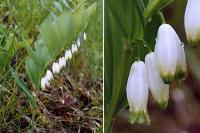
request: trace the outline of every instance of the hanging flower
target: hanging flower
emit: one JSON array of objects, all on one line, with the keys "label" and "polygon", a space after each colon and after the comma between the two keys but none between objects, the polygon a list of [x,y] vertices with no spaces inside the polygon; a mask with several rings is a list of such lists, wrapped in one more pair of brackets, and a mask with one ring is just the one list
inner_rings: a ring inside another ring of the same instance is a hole
[{"label": "hanging flower", "polygon": [[144,62],[140,61],[137,61],[133,63],[129,74],[126,90],[128,102],[129,104],[130,120],[132,124],[136,122],[141,123],[145,122],[149,123],[150,121],[149,116],[147,112],[147,108],[148,92],[148,84],[146,68]]},{"label": "hanging flower", "polygon": [[171,83],[175,76],[176,67],[177,61],[177,39],[176,37],[177,35],[173,28],[168,24],[162,24],[159,28],[156,40],[155,51],[155,55],[157,62],[157,64],[161,77],[165,83]]},{"label": "hanging flower", "polygon": [[73,55],[76,51],[75,48],[75,45],[73,43],[72,46],[71,51]]},{"label": "hanging flower", "polygon": [[50,85],[50,83],[49,83],[47,78],[43,77],[41,80],[41,86],[42,90],[45,90],[47,86],[48,88]]},{"label": "hanging flower", "polygon": [[80,39],[78,37],[77,42],[77,46],[80,47],[81,43],[80,44]]},{"label": "hanging flower", "polygon": [[88,39],[87,38],[85,31],[84,34],[84,40]]},{"label": "hanging flower", "polygon": [[68,50],[68,56],[69,58],[67,59],[72,59],[72,54],[71,50]]},{"label": "hanging flower", "polygon": [[72,54],[70,50],[66,50],[65,53],[65,58],[66,62],[67,60],[72,58]]},{"label": "hanging flower", "polygon": [[55,74],[59,74],[60,72],[60,67],[58,63],[53,63],[52,68],[53,73]]},{"label": "hanging flower", "polygon": [[64,57],[60,58],[59,59],[59,63],[58,63],[61,70],[63,67],[66,67],[66,61]]},{"label": "hanging flower", "polygon": [[152,53],[147,54],[145,58],[145,62],[147,70],[148,76],[148,82],[149,88],[154,98],[158,104],[161,108],[166,108],[168,103],[169,93],[169,85],[163,83],[163,81],[160,76],[159,72],[156,65],[155,53],[154,52],[150,52]]},{"label": "hanging flower", "polygon": [[178,35],[176,36],[177,40],[177,58],[176,71],[175,75],[176,79],[181,80],[182,80],[186,79],[187,75],[187,67],[186,60],[185,56],[184,45],[180,40],[178,36]]},{"label": "hanging flower", "polygon": [[197,47],[198,44],[200,44],[200,9],[199,4],[200,6],[200,0],[188,0],[185,12],[184,22],[186,34],[189,45],[194,48]]},{"label": "hanging flower", "polygon": [[53,80],[54,77],[53,76],[52,72],[49,70],[47,70],[45,78],[49,81]]}]

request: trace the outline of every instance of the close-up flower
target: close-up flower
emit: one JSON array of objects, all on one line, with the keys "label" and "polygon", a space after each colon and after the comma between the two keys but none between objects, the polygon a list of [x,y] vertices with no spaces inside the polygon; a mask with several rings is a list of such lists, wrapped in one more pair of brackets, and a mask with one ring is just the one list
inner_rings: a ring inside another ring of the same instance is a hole
[{"label": "close-up flower", "polygon": [[47,70],[45,78],[49,79],[47,80],[50,81],[54,79],[52,72],[49,70]]},{"label": "close-up flower", "polygon": [[172,27],[168,24],[162,24],[159,28],[156,40],[155,49],[155,55],[157,62],[157,66],[159,70],[161,77],[165,83],[170,83],[174,80],[176,69],[177,59],[178,55],[177,44],[177,37],[176,33]]},{"label": "close-up flower", "polygon": [[159,71],[158,72],[156,61],[155,54],[156,53],[152,52],[148,54],[147,54],[145,58],[145,62],[147,70],[148,79],[148,83],[150,91],[154,98],[157,104],[162,108],[166,108],[168,103],[169,93],[169,85],[164,83],[160,76]]},{"label": "close-up flower", "polygon": [[187,3],[185,11],[184,22],[185,30],[189,46],[193,47],[191,48],[196,48],[200,43],[200,13],[199,15],[200,10],[199,6],[200,4],[200,0],[188,0]]},{"label": "close-up flower", "polygon": [[53,63],[52,68],[53,75],[54,74],[59,74],[60,72],[60,65],[57,63]]},{"label": "close-up flower", "polygon": [[149,116],[147,110],[148,92],[148,83],[146,67],[143,61],[137,61],[132,64],[127,83],[126,91],[127,95],[128,103],[129,103],[130,121],[132,123],[136,123],[134,122],[141,123],[145,122],[149,123],[150,121]]},{"label": "close-up flower", "polygon": [[59,58],[59,62],[58,62],[60,69],[63,69],[61,68],[66,67],[66,61],[64,57],[60,57],[62,58]]}]

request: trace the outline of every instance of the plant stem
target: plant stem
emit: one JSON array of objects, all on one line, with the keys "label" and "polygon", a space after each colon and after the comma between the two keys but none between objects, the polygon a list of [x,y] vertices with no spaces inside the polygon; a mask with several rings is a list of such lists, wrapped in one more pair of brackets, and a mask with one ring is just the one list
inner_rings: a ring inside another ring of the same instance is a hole
[{"label": "plant stem", "polygon": [[162,12],[161,11],[157,11],[156,13],[158,17],[159,17],[163,24],[167,23],[166,22]]},{"label": "plant stem", "polygon": [[114,90],[111,102],[109,107],[105,118],[104,128],[105,133],[109,133],[111,130],[113,119],[117,112],[116,113],[116,108],[118,107],[124,93],[124,83],[127,79],[127,77],[129,70],[131,62],[132,56],[132,49],[130,41],[129,43],[125,42],[122,53],[122,55],[118,69],[116,78],[114,80],[114,85],[113,90]]}]

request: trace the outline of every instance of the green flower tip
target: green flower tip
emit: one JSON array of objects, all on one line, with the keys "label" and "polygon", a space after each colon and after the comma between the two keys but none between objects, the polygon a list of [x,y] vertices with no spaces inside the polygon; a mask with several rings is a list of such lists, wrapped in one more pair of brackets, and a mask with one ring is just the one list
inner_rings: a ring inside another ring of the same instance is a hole
[{"label": "green flower tip", "polygon": [[199,44],[200,44],[200,40],[199,39],[195,40],[188,39],[189,46],[194,49],[196,49]]},{"label": "green flower tip", "polygon": [[162,79],[165,84],[170,84],[174,79],[174,75],[170,74],[166,75],[161,74]]},{"label": "green flower tip", "polygon": [[158,107],[162,109],[166,109],[168,105],[168,100],[163,100],[159,102],[157,102]]},{"label": "green flower tip", "polygon": [[148,114],[147,111],[141,111],[137,112],[131,111],[129,115],[129,121],[131,124],[138,123],[143,123],[150,124],[150,119]]},{"label": "green flower tip", "polygon": [[177,69],[176,72],[175,79],[182,81],[186,79],[187,77],[187,70]]}]

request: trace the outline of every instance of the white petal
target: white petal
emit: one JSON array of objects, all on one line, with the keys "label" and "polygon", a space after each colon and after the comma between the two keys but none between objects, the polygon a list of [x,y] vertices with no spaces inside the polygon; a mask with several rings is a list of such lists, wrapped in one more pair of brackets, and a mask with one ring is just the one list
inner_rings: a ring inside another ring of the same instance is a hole
[{"label": "white petal", "polygon": [[137,122],[141,123],[142,122],[149,122],[149,119],[147,111],[148,90],[148,84],[146,68],[144,62],[140,61],[138,61],[133,63],[129,74],[126,90],[127,94],[128,104],[129,102],[130,111],[131,123]]},{"label": "white petal", "polygon": [[84,34],[84,40],[88,39],[87,38],[85,31]]},{"label": "white petal", "polygon": [[73,55],[76,51],[75,52],[75,47],[73,43],[72,46],[71,51]]},{"label": "white petal", "polygon": [[152,52],[148,54],[147,54],[145,58],[145,62],[147,70],[148,76],[148,78],[149,88],[154,98],[158,104],[161,108],[166,108],[167,106],[169,95],[169,85],[164,84],[164,83],[161,78],[158,70],[156,64],[155,54],[156,53]]},{"label": "white petal", "polygon": [[61,69],[66,66],[66,61],[64,57],[60,58],[59,59],[59,63],[60,69]]},{"label": "white petal", "polygon": [[81,43],[80,44],[80,39],[78,37],[77,42],[77,46],[80,47]]},{"label": "white petal", "polygon": [[78,48],[76,44],[74,45],[75,49],[75,52],[79,51],[78,50]]},{"label": "white petal", "polygon": [[180,42],[177,47],[179,48],[177,48],[178,52],[177,59],[176,74],[176,78],[180,80],[184,80],[187,76],[187,67],[186,60],[185,56],[184,45],[181,46],[181,42]]},{"label": "white petal", "polygon": [[188,0],[185,12],[184,22],[186,34],[187,35],[187,39],[191,47],[197,47],[198,44],[200,44],[200,9],[199,4],[200,6],[200,0]]},{"label": "white petal", "polygon": [[158,67],[160,74],[162,78],[165,83],[170,83],[174,79],[176,67],[177,61],[177,46],[176,33],[172,27],[170,25],[166,24],[162,24],[159,28],[156,41],[155,49],[155,53]]},{"label": "white petal", "polygon": [[48,81],[54,80],[52,79],[54,78],[52,72],[49,70],[48,69],[45,77],[45,79],[46,77]]},{"label": "white petal", "polygon": [[47,78],[45,76],[45,85],[46,87],[50,87],[50,84]]},{"label": "white petal", "polygon": [[58,63],[53,63],[52,70],[54,74],[56,74],[60,73],[60,67]]},{"label": "white petal", "polygon": [[45,90],[46,88],[46,80],[47,79],[43,78],[41,80],[41,86],[42,90]]},{"label": "white petal", "polygon": [[67,49],[65,52],[65,60],[67,61],[69,58],[69,54]]},{"label": "white petal", "polygon": [[69,49],[68,52],[69,59],[73,58],[72,57],[72,53]]}]

